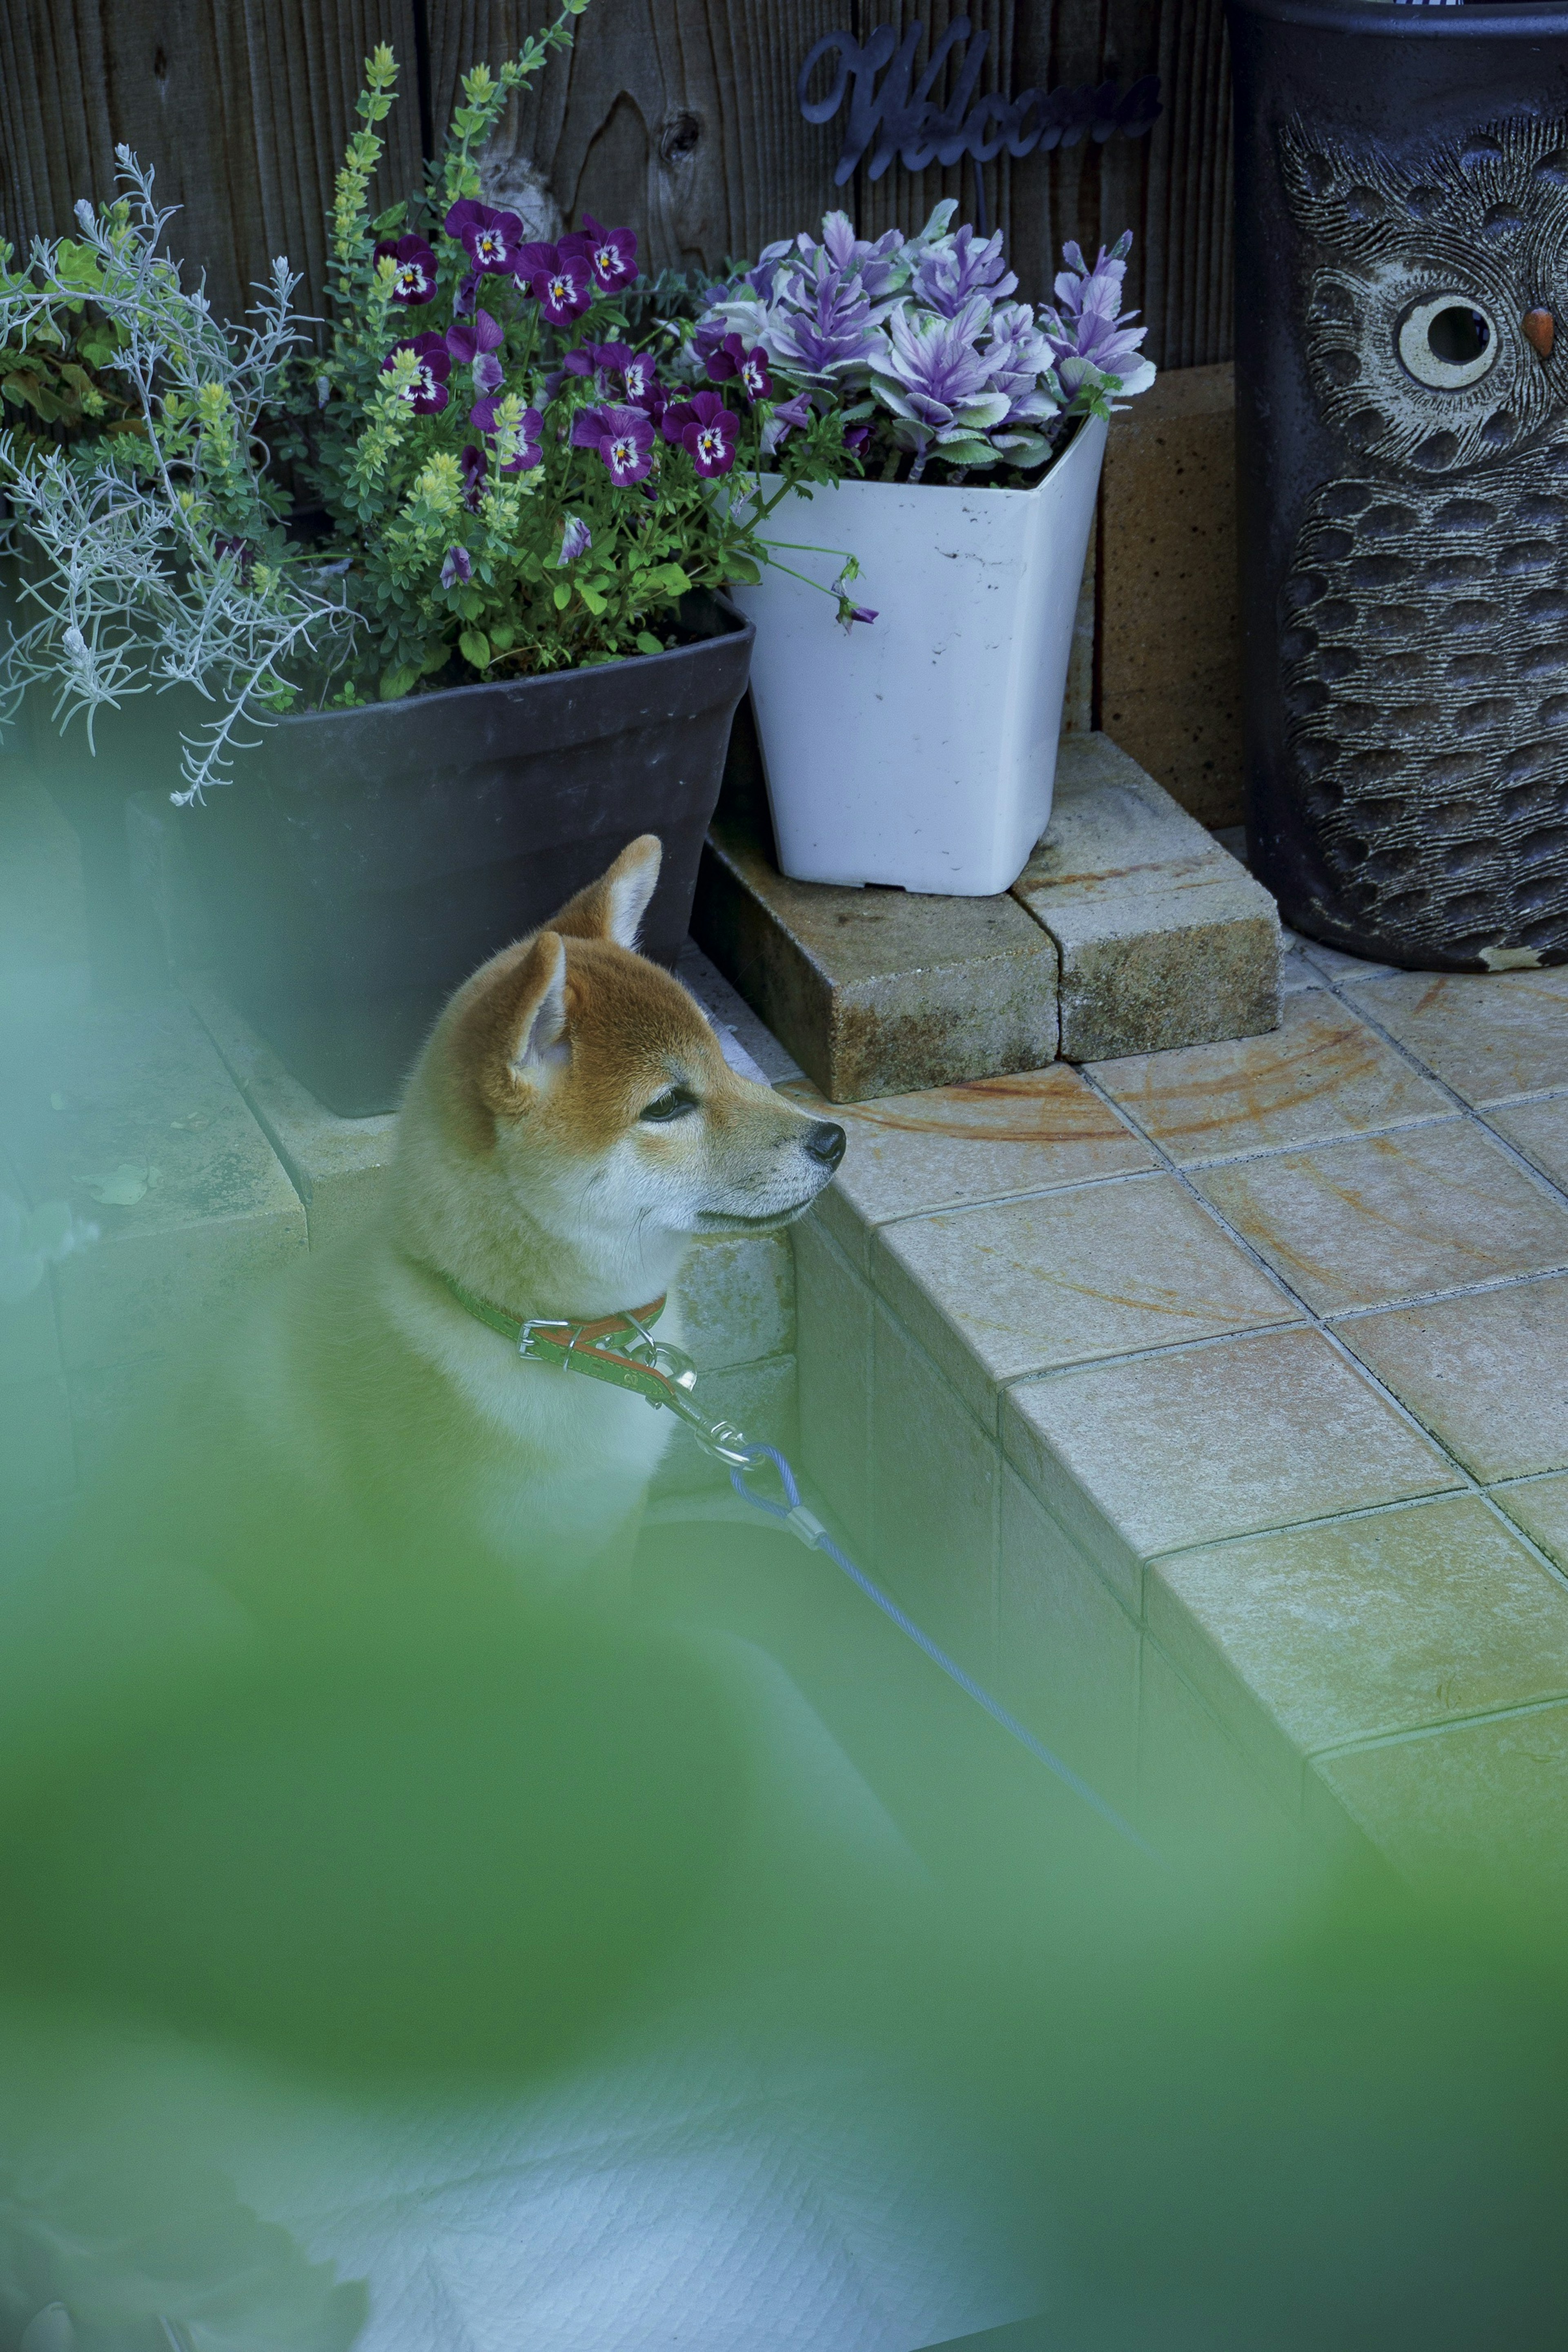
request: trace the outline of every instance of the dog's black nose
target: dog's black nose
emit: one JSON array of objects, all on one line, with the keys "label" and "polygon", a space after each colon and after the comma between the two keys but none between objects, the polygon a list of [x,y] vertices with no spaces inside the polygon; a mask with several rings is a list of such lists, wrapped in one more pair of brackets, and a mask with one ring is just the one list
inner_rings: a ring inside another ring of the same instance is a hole
[{"label": "dog's black nose", "polygon": [[826,1122],[818,1122],[814,1124],[805,1140],[805,1149],[816,1160],[831,1171],[837,1169],[844,1154],[847,1141],[845,1131],[839,1126]]}]

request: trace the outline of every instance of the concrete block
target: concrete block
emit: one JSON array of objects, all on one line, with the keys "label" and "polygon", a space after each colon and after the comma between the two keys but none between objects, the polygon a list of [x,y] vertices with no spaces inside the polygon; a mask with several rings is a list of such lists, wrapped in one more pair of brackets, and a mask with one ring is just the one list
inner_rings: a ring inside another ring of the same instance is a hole
[{"label": "concrete block", "polygon": [[1226,364],[1163,373],[1153,386],[1112,420],[1108,439],[1099,514],[1099,723],[1193,814],[1210,826],[1238,821],[1243,813],[1240,653],[1236,530],[1234,368]]},{"label": "concrete block", "polygon": [[703,1370],[745,1364],[792,1351],[795,1344],[795,1263],[788,1233],[781,1232],[754,1238],[716,1238],[694,1244],[677,1287],[685,1329],[683,1346]]},{"label": "concrete block", "polygon": [[694,936],[830,1101],[852,1101],[1037,1066],[1056,1057],[1058,1044],[1056,958],[1050,941],[1011,898],[963,898],[803,884],[780,877],[757,837],[735,822],[720,822],[705,848],[693,919]]},{"label": "concrete block", "polygon": [[879,1302],[875,1311],[872,1472],[874,1529],[869,1571],[927,1633],[979,1680],[989,1685],[996,1667],[996,1522],[1002,1463],[995,1437],[979,1424],[907,1328]]},{"label": "concrete block", "polygon": [[394,1146],[395,1114],[348,1119],[330,1111],[289,1073],[274,1051],[250,1026],[207,975],[191,974],[182,987],[239,1090],[282,1162],[305,1209],[310,1247],[321,1247],[376,1213]]},{"label": "concrete block", "polygon": [[803,1462],[815,1486],[857,1542],[868,1546],[871,1537],[873,1344],[874,1297],[869,1286],[837,1247],[818,1208],[793,1229],[797,1286],[797,1357],[800,1386],[799,1405]]},{"label": "concrete block", "polygon": [[69,1372],[177,1349],[192,1319],[234,1310],[252,1284],[307,1245],[305,1214],[295,1190],[187,1003],[172,992],[87,1007],[47,1022],[20,1024],[0,1038],[0,1134],[29,1203],[61,1198],[100,1228],[100,1239],[53,1269],[62,1361]]},{"label": "concrete block", "polygon": [[1093,733],[1061,740],[1052,822],[1012,893],[1047,931],[1059,953],[1060,1049],[1064,1058],[1082,1062],[1258,1034],[1279,1025],[1280,934],[1277,910],[1268,894],[1106,734]]}]

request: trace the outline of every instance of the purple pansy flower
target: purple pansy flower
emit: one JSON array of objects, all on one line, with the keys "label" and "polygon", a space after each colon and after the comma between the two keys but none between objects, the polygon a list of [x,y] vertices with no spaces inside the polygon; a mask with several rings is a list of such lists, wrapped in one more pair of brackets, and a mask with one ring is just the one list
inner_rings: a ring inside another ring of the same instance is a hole
[{"label": "purple pansy flower", "polygon": [[472,562],[468,551],[460,546],[452,546],[448,551],[441,569],[440,583],[443,589],[449,590],[456,584],[468,582],[472,576]]},{"label": "purple pansy flower", "polygon": [[750,403],[772,394],[773,385],[766,355],[760,345],[748,351],[740,333],[731,331],[707,355],[707,373],[714,383],[738,377]]},{"label": "purple pansy flower", "polygon": [[844,616],[844,624],[847,629],[852,624],[857,622],[868,625],[874,623],[878,617],[877,610],[861,606],[853,606]]},{"label": "purple pansy flower", "polygon": [[568,516],[565,520],[561,551],[556,560],[558,569],[574,561],[589,550],[592,544],[592,532],[584,519],[575,516]]},{"label": "purple pansy flower", "polygon": [[588,310],[594,299],[593,278],[585,263],[576,256],[562,254],[552,268],[535,274],[530,283],[546,318],[554,325],[567,324]]},{"label": "purple pansy flower", "polygon": [[690,401],[666,408],[660,427],[666,440],[681,443],[691,456],[699,476],[709,479],[731,470],[738,435],[738,421],[716,393],[700,391]]},{"label": "purple pansy flower", "polygon": [[843,444],[846,449],[858,455],[864,451],[870,439],[870,428],[868,425],[863,423],[844,427],[842,434]]},{"label": "purple pansy flower", "polygon": [[489,312],[480,308],[474,312],[472,320],[457,322],[447,331],[447,346],[453,361],[472,365],[474,389],[482,394],[499,392],[504,381],[502,367],[495,353],[503,340],[503,329]]},{"label": "purple pansy flower", "polygon": [[511,271],[522,237],[522,224],[516,213],[490,208],[472,199],[463,199],[453,205],[445,220],[446,233],[463,245],[476,271],[483,275]]},{"label": "purple pansy flower", "polygon": [[763,429],[763,441],[764,454],[770,455],[785,440],[792,430],[803,429],[811,424],[814,413],[809,393],[802,392],[775,408]]},{"label": "purple pansy flower", "polygon": [[417,369],[415,380],[405,394],[416,415],[436,415],[447,406],[450,397],[447,383],[452,362],[444,337],[427,331],[414,339],[405,339],[393,345],[382,364],[382,372],[390,372],[399,352],[411,352],[416,355]]},{"label": "purple pansy flower", "polygon": [[256,560],[255,551],[244,539],[234,537],[216,537],[214,541],[214,552],[218,557],[231,559],[236,564],[241,584],[247,584],[254,568]]},{"label": "purple pansy flower", "polygon": [[556,244],[542,242],[525,242],[519,246],[511,266],[520,282],[531,280],[534,276],[556,268],[561,255]]},{"label": "purple pansy flower", "polygon": [[589,215],[584,215],[585,255],[594,277],[602,289],[612,292],[632,282],[637,275],[637,241],[634,230],[626,226],[606,230]]},{"label": "purple pansy flower", "polygon": [[663,402],[663,387],[658,383],[655,359],[651,353],[641,352],[629,355],[622,369],[622,379],[627,396],[633,403],[640,404],[657,397]]},{"label": "purple pansy flower", "polygon": [[[517,454],[501,464],[499,470],[505,475],[531,469],[542,463],[542,454],[540,439],[542,425],[542,412],[530,406],[524,410],[521,422],[521,444]],[[469,421],[489,438],[494,438],[500,430],[498,415],[499,402],[494,396],[488,396],[475,403],[469,413]]]},{"label": "purple pansy flower", "polygon": [[374,261],[391,258],[395,265],[391,299],[405,305],[421,305],[433,299],[437,290],[437,265],[435,254],[424,238],[413,234],[395,241],[383,240],[374,247]]},{"label": "purple pansy flower", "polygon": [[595,449],[618,487],[643,480],[651,470],[654,427],[643,410],[626,405],[608,404],[582,411],[573,423],[572,438],[573,445]]},{"label": "purple pansy flower", "polygon": [[488,456],[483,448],[474,444],[467,444],[458,455],[458,467],[463,481],[463,497],[465,505],[472,511],[477,511],[479,504],[480,486],[488,471]]}]

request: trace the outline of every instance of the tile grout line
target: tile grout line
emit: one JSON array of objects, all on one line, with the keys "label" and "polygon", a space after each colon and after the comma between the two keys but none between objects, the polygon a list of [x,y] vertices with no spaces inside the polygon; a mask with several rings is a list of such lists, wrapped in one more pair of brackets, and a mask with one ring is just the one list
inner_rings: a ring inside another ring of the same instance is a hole
[{"label": "tile grout line", "polygon": [[1142,1136],[1194,1202],[1260,1268],[1300,1305],[1303,1314],[1342,1360],[1371,1386],[1400,1420],[1435,1446],[1452,1467],[1458,1482],[1508,1532],[1516,1538],[1560,1587],[1568,1588],[1568,1572],[1491,1500],[1487,1490],[1435,1431],[1429,1430],[1373,1370],[1360,1360],[1339,1334],[1261,1255],[1246,1236],[1237,1232],[1164,1150],[1163,1147],[1104,1091],[1087,1069],[1084,1079],[1109,1106]]},{"label": "tile grout line", "polygon": [[1459,1727],[1522,1718],[1561,1708],[1568,1700],[1568,1687],[1559,1693],[1496,1708],[1473,1711],[1387,1732],[1371,1734],[1311,1751],[1303,1759],[1310,1764],[1412,1744]]}]

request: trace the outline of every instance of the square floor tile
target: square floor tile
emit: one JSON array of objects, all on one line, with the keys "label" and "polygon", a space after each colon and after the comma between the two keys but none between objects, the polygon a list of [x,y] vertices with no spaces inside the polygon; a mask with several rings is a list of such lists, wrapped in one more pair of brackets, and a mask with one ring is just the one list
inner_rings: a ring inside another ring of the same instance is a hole
[{"label": "square floor tile", "polygon": [[1299,1328],[1252,1335],[1123,1363],[1079,1369],[1013,1386],[1003,1399],[1003,1435],[1006,1453],[1051,1509],[1098,1559],[1092,1524],[1081,1535],[1069,1512],[1092,1510],[1103,1530],[1135,1558],[1451,1488],[1460,1482],[1446,1456],[1402,1417],[1320,1332]]},{"label": "square floor tile", "polygon": [[1488,1482],[1568,1466],[1568,1277],[1550,1277],[1415,1307],[1347,1318],[1340,1328],[1345,1343],[1479,1479]]},{"label": "square floor tile", "polygon": [[1396,969],[1388,964],[1353,955],[1295,932],[1282,924],[1281,929],[1282,944],[1289,951],[1300,955],[1314,971],[1320,980],[1326,978],[1339,985],[1381,976]]},{"label": "square floor tile", "polygon": [[1136,1796],[1139,1629],[1100,1576],[1010,1465],[1003,1473],[999,1554],[997,1696],[1046,1744],[1079,1772],[1116,1808],[1131,1813]]},{"label": "square floor tile", "polygon": [[1384,1129],[1452,1112],[1451,1100],[1321,985],[1285,995],[1279,1029],[1264,1035],[1105,1063],[1095,1067],[1099,1082],[1174,1160],[1184,1164],[1261,1149]]},{"label": "square floor tile", "polygon": [[1194,1182],[1309,1305],[1325,1314],[1568,1265],[1568,1205],[1531,1181],[1477,1122],[1462,1120],[1195,1171]]},{"label": "square floor tile", "polygon": [[994,1572],[996,1498],[1002,1464],[996,1442],[979,1426],[912,1338],[879,1306],[876,1314],[873,1422],[875,1541],[868,1569],[936,1642],[984,1683],[994,1673]]},{"label": "square floor tile", "polygon": [[994,1387],[1021,1373],[1295,1318],[1300,1311],[1172,1176],[1140,1177],[897,1223],[879,1232],[873,1266],[877,1286],[904,1318],[983,1420],[994,1414]]},{"label": "square floor tile", "polygon": [[1468,1101],[1479,1105],[1568,1084],[1568,970],[1555,969],[1494,975],[1401,973],[1356,987],[1354,1001]]},{"label": "square floor tile", "polygon": [[1519,1486],[1504,1485],[1494,1487],[1491,1497],[1564,1571],[1568,1573],[1568,1475],[1558,1475],[1530,1480]]},{"label": "square floor tile", "polygon": [[852,1104],[827,1104],[805,1082],[782,1090],[845,1127],[849,1144],[833,1191],[868,1226],[927,1211],[1037,1191],[1156,1165],[1152,1155],[1093,1091],[1076,1069],[1059,1062],[1044,1069]]},{"label": "square floor tile", "polygon": [[1149,1573],[1149,1630],[1275,1778],[1295,1784],[1302,1757],[1367,1738],[1568,1694],[1568,1591],[1475,1496],[1466,1496],[1265,1535],[1159,1561]]},{"label": "square floor tile", "polygon": [[1568,1842],[1562,1830],[1568,1814],[1568,1706],[1549,1706],[1447,1727],[1422,1736],[1320,1759],[1312,1769],[1361,1828],[1407,1880],[1426,1892],[1472,1902],[1497,1898],[1512,1908],[1539,1902],[1559,1917],[1568,1902]]},{"label": "square floor tile", "polygon": [[1526,1156],[1557,1185],[1568,1192],[1568,1094],[1492,1110],[1487,1114],[1488,1123]]}]

